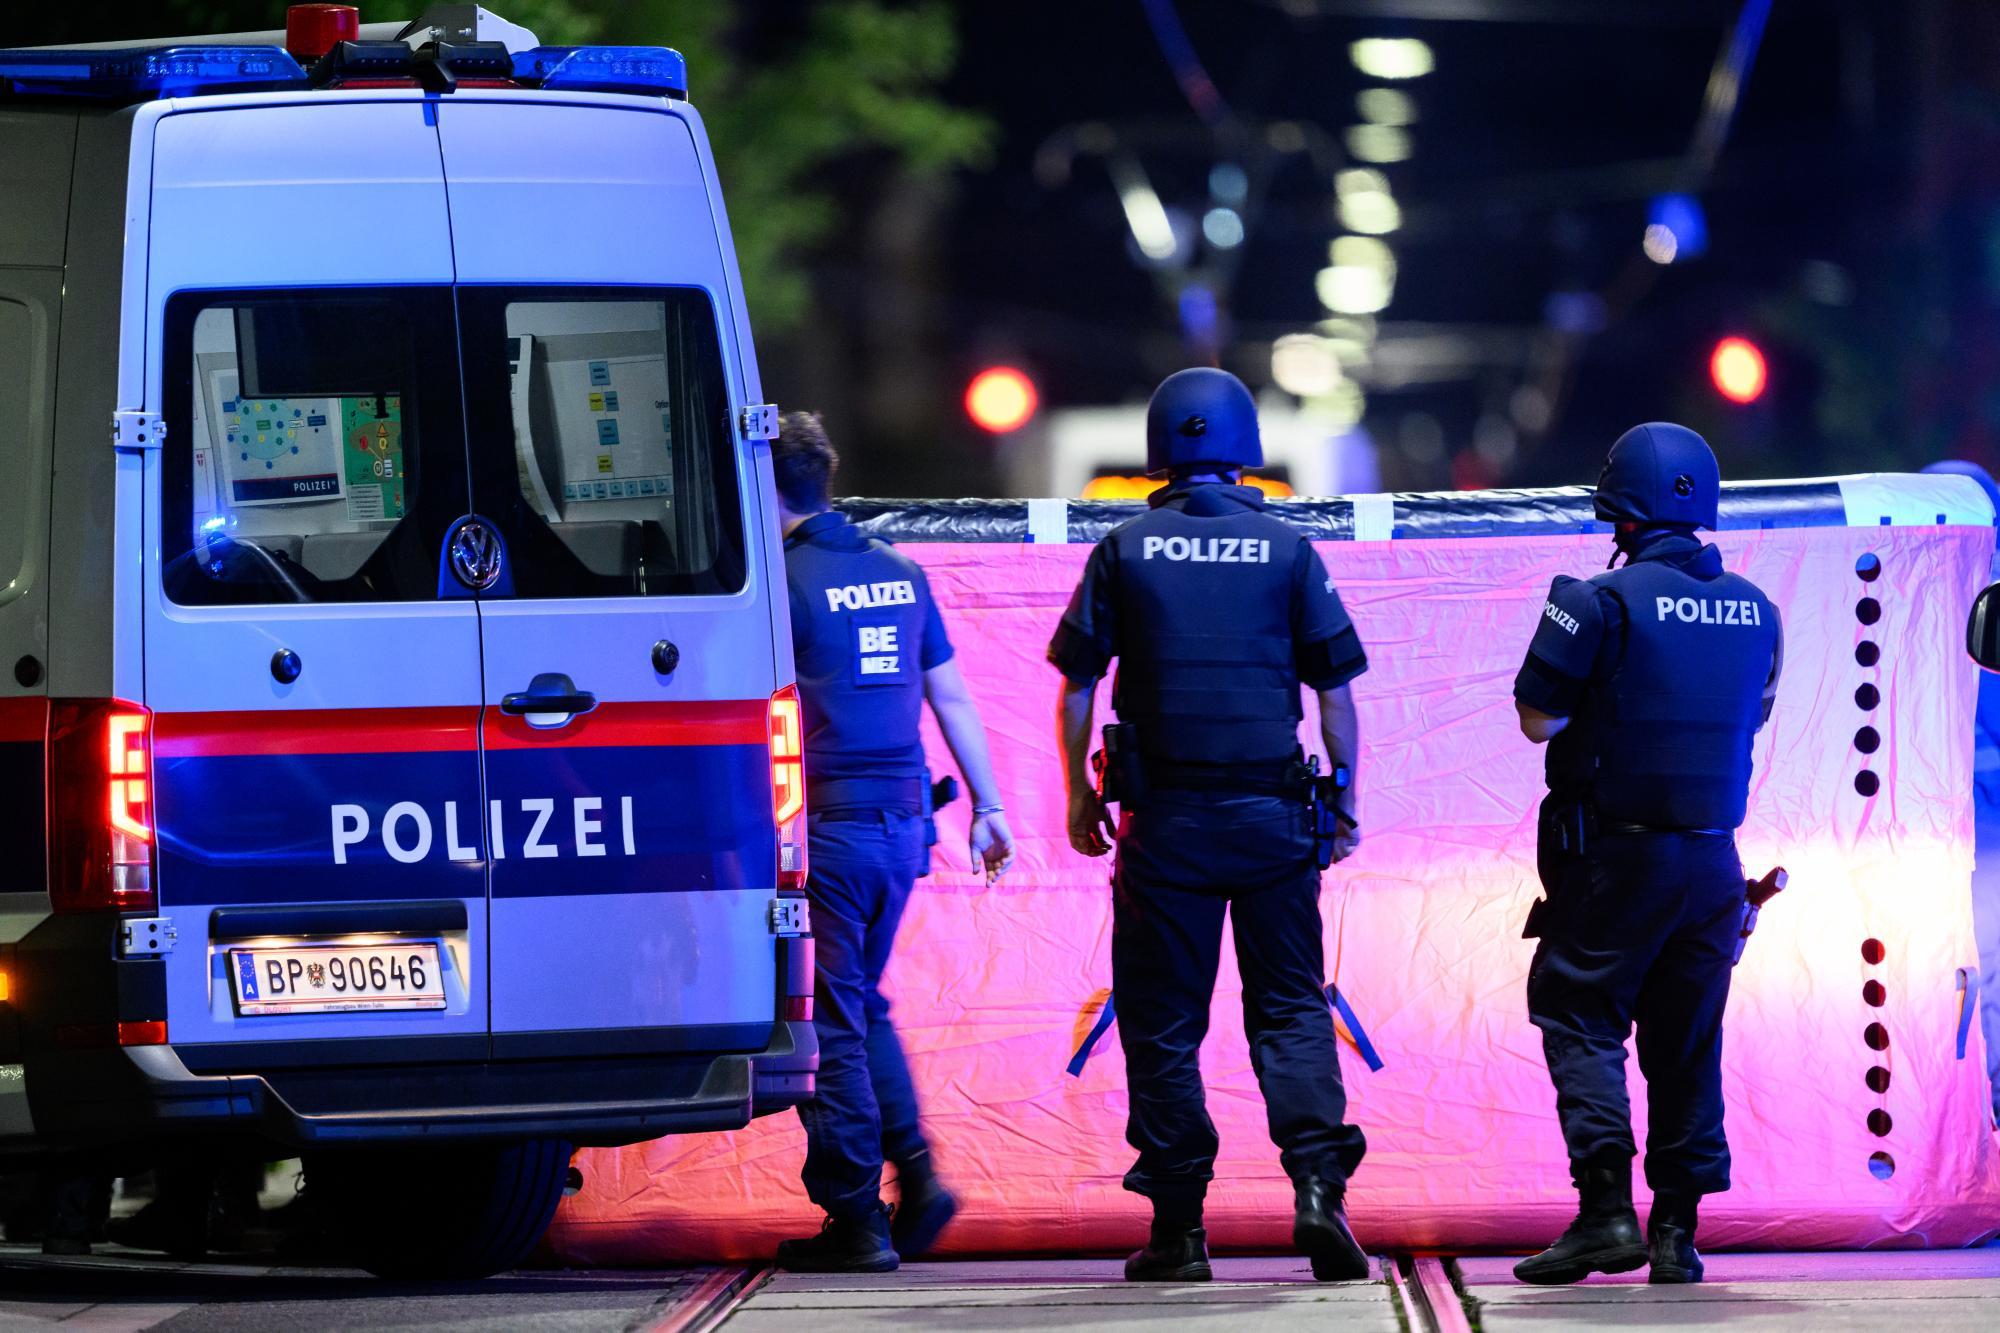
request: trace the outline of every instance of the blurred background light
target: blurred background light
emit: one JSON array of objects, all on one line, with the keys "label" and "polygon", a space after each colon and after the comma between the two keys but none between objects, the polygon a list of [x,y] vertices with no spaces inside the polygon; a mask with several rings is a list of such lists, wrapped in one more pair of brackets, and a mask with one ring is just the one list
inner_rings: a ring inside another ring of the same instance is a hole
[{"label": "blurred background light", "polygon": [[[1657,195],[1650,203],[1644,245],[1645,253],[1657,263],[1684,262],[1699,258],[1706,253],[1708,246],[1708,229],[1705,212],[1699,200],[1687,193]],[[1656,251],[1666,253],[1666,259],[1658,258]]]},{"label": "blurred background light", "polygon": [[1435,66],[1433,52],[1426,42],[1412,38],[1367,38],[1352,42],[1349,49],[1354,66],[1364,75],[1385,80],[1400,80],[1420,77],[1431,72]]},{"label": "blurred background light", "polygon": [[1230,207],[1215,207],[1207,211],[1202,220],[1202,232],[1211,245],[1219,249],[1231,249],[1241,244],[1245,234],[1242,216]]},{"label": "blurred background light", "polygon": [[1745,338],[1731,336],[1717,342],[1710,359],[1710,373],[1713,384],[1723,397],[1736,404],[1748,404],[1761,396],[1767,386],[1768,372],[1765,356],[1756,344]]},{"label": "blurred background light", "polygon": [[983,369],[973,377],[966,390],[964,404],[968,415],[974,423],[983,429],[996,434],[1012,432],[1026,424],[1035,414],[1040,399],[1035,384],[1027,374],[1015,367],[1002,365]]},{"label": "blurred background light", "polygon": [[1369,123],[1348,127],[1344,137],[1349,155],[1359,161],[1375,163],[1392,163],[1406,160],[1411,155],[1410,135],[1403,128]]},{"label": "blurred background light", "polygon": [[1366,121],[1379,126],[1402,127],[1415,123],[1417,118],[1415,99],[1403,91],[1387,88],[1368,88],[1359,92],[1356,97],[1357,112]]},{"label": "blurred background light", "polygon": [[1386,177],[1379,171],[1369,168],[1351,168],[1336,173],[1335,181],[1340,222],[1350,231],[1371,235],[1388,234],[1401,226],[1401,211],[1389,189]]},{"label": "blurred background light", "polygon": [[1223,162],[1211,167],[1208,178],[1208,186],[1211,197],[1221,204],[1231,206],[1242,205],[1247,195],[1247,175],[1242,167],[1232,162]]},{"label": "blurred background light", "polygon": [[1334,351],[1323,338],[1310,334],[1292,334],[1280,337],[1273,343],[1270,366],[1272,380],[1283,390],[1303,399],[1330,393],[1343,381],[1344,375]]},{"label": "blurred background light", "polygon": [[1673,263],[1678,253],[1678,241],[1675,233],[1665,225],[1653,222],[1644,229],[1641,248],[1646,257],[1655,264],[1666,265]]}]

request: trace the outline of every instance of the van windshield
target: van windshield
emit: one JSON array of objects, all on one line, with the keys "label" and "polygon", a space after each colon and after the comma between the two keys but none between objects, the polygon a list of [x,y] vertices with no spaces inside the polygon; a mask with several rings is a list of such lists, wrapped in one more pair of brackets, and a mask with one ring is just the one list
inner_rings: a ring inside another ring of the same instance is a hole
[{"label": "van windshield", "polygon": [[467,595],[441,556],[448,533],[469,512],[485,517],[501,535],[506,575],[479,595],[554,598],[734,592],[745,577],[740,492],[713,306],[699,290],[421,288],[178,294],[168,303],[168,409],[163,496],[166,592],[176,603],[202,605],[426,600]]}]

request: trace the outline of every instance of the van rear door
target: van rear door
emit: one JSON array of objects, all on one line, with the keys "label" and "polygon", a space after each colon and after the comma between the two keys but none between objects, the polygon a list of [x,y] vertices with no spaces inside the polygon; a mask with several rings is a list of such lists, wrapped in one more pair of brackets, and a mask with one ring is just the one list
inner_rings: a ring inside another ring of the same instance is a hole
[{"label": "van rear door", "polygon": [[180,936],[168,963],[169,1037],[191,1066],[484,1056],[488,1021],[485,859],[477,736],[481,699],[477,605],[440,572],[445,538],[468,510],[450,242],[438,142],[420,102],[321,103],[178,111],[156,124],[147,279],[148,402],[160,404],[168,429],[163,449],[146,457],[145,686],[154,721],[160,905]]},{"label": "van rear door", "polygon": [[492,1021],[495,1055],[677,1050],[761,1050],[770,1038],[776,991],[771,909],[778,859],[765,721],[776,674],[767,581],[733,415],[742,398],[718,231],[689,126],[664,108],[558,104],[517,97],[477,102],[464,93],[438,108],[457,262],[475,513],[498,533],[500,564],[480,597],[486,709],[483,739],[492,856]]}]

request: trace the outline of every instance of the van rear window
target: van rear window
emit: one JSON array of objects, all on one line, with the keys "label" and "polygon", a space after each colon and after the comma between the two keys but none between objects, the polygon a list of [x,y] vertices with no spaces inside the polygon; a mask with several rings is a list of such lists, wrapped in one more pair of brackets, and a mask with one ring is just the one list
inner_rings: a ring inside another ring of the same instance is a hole
[{"label": "van rear window", "polygon": [[447,528],[467,511],[465,448],[448,288],[352,292],[182,293],[169,302],[167,347],[168,423],[163,501],[166,590],[176,602],[196,605],[425,600],[439,596],[440,547]]},{"label": "van rear window", "polygon": [[745,579],[743,499],[713,303],[700,289],[435,287],[179,293],[167,305],[166,372],[168,414],[163,495],[165,590],[176,603],[202,605],[426,600],[469,593],[452,581],[440,551],[453,525],[470,512],[489,520],[501,538],[505,573],[482,597],[564,598],[737,592]]},{"label": "van rear window", "polygon": [[550,598],[734,592],[744,581],[744,532],[737,462],[713,304],[699,289],[461,288],[468,408],[477,506],[500,525],[509,550],[515,595]]}]

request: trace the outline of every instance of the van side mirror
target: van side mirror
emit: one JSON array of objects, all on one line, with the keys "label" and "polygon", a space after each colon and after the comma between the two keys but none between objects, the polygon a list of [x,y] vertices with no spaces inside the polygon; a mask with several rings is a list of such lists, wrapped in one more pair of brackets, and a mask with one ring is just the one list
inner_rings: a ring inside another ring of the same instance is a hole
[{"label": "van side mirror", "polygon": [[1967,652],[1983,670],[2000,672],[2000,583],[1995,583],[1984,589],[1976,598],[1968,618],[1967,629]]}]

